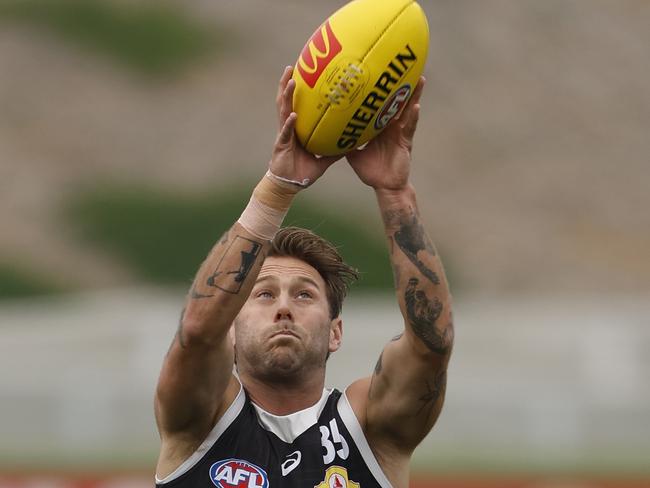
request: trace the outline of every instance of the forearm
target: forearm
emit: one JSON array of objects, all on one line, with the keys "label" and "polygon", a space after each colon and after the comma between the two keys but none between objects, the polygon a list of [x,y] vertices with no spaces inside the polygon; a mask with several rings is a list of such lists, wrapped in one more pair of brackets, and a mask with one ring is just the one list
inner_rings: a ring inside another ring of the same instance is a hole
[{"label": "forearm", "polygon": [[187,298],[179,327],[179,339],[182,346],[191,338],[199,338],[204,341],[209,342],[223,338],[227,333],[231,323],[247,299],[260,268],[263,258],[271,242],[255,236],[242,227],[239,223],[235,223],[214,246],[198,271]]},{"label": "forearm", "polygon": [[441,358],[449,357],[453,341],[453,329],[450,293],[442,264],[434,246],[424,230],[417,206],[415,190],[410,184],[402,190],[375,190],[390,247],[390,257],[395,280],[395,287],[400,308],[406,324],[406,332],[413,337],[417,348],[427,354],[432,353]]},{"label": "forearm", "polygon": [[204,342],[212,342],[223,339],[227,333],[233,320],[246,302],[270,246],[270,240],[278,228],[298,189],[271,180],[267,175],[255,189],[248,206],[240,218],[215,245],[198,271],[191,289],[188,295],[179,330],[179,339],[182,343],[190,337],[197,338]]}]

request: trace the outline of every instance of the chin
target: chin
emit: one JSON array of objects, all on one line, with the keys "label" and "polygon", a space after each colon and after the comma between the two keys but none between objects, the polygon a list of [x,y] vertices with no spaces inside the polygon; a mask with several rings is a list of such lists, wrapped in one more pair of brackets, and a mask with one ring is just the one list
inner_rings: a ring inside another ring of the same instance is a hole
[{"label": "chin", "polygon": [[301,362],[293,354],[281,354],[273,357],[267,364],[267,369],[269,376],[279,375],[284,376],[291,376],[303,370]]}]

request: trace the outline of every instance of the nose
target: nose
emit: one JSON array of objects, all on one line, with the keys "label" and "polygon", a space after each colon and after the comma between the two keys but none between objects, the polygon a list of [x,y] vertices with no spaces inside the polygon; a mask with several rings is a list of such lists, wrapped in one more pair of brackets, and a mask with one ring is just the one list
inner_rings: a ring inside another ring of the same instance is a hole
[{"label": "nose", "polygon": [[275,321],[278,322],[284,320],[292,321],[293,319],[292,313],[290,308],[287,303],[286,300],[282,300],[278,305],[275,316]]}]

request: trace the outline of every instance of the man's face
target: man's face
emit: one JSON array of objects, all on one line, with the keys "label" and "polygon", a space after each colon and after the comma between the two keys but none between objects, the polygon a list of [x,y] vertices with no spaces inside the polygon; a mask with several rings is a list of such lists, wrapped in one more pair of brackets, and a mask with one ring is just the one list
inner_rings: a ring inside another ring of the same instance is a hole
[{"label": "man's face", "polygon": [[260,379],[281,380],[290,377],[298,378],[320,368],[324,371],[327,353],[336,351],[341,344],[341,319],[330,320],[325,281],[315,269],[303,261],[290,257],[269,257],[265,261],[249,298],[234,321],[235,343],[239,373],[247,372]]}]

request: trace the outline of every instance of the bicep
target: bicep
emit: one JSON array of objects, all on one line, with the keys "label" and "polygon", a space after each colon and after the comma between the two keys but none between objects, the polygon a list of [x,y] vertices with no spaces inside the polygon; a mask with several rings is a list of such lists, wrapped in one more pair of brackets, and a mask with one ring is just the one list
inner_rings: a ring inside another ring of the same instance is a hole
[{"label": "bicep", "polygon": [[386,345],[377,362],[368,389],[366,415],[368,435],[378,443],[387,443],[409,450],[413,450],[432,428],[441,411],[445,395],[448,355],[436,354],[421,347],[416,337],[409,330]]},{"label": "bicep", "polygon": [[161,435],[183,432],[195,432],[200,436],[208,433],[214,424],[215,418],[226,403],[230,384],[237,381],[232,375],[233,359],[233,347],[228,335],[216,344],[210,344],[191,337],[181,337],[182,330],[179,330],[164,361],[158,382],[155,402],[156,418]]}]

